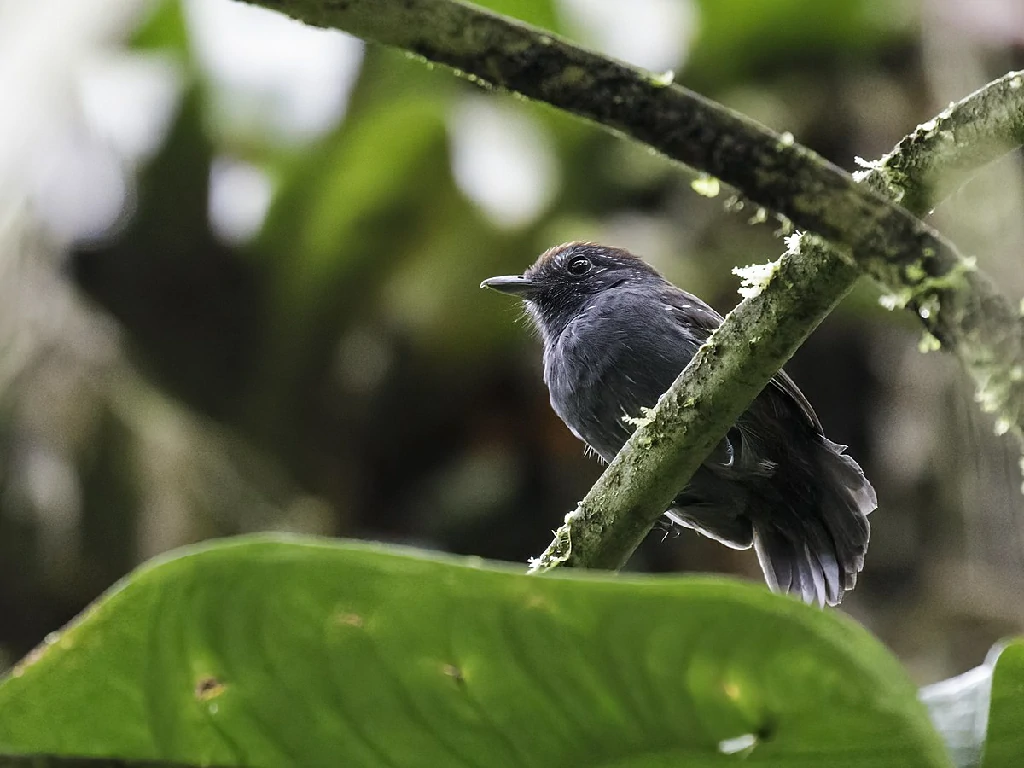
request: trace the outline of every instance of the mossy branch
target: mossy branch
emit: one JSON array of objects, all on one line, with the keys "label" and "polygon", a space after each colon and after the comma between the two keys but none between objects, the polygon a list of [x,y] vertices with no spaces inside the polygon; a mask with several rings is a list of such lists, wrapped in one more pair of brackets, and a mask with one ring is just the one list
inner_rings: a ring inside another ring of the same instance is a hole
[{"label": "mossy branch", "polygon": [[[761,291],[738,304],[665,394],[642,427],[638,429],[559,530],[545,552],[533,562],[532,569],[539,572],[562,564],[591,567],[621,568],[681,487],[679,480],[687,481],[751,400],[855,284],[861,273],[857,265],[841,258],[839,251],[819,236],[806,234],[792,238]],[[1019,87],[1020,73],[1011,73],[980,89],[907,136],[890,152],[857,178],[878,193],[908,204],[912,213],[925,214],[956,188],[952,180],[964,183],[976,170],[1013,149],[1007,138],[1016,136],[1024,144],[1024,90]],[[977,272],[965,272],[965,277],[984,280]]]},{"label": "mossy branch", "polygon": [[[956,176],[994,156],[999,140],[1019,141],[1024,112],[1019,76],[1007,77],[918,130],[862,185],[811,151],[741,115],[662,78],[582,49],[543,31],[456,0],[250,0],[312,24],[337,28],[451,67],[476,82],[542,101],[637,139],[676,161],[719,178],[752,200],[835,244],[805,236],[783,259],[763,295],[740,305],[684,372],[570,518],[537,567],[566,563],[596,567],[621,566],[677,491],[768,380],[850,288],[861,270],[871,275],[919,317],[931,334],[959,357],[975,379],[984,405],[999,415],[1000,423],[1020,436],[1024,414],[1024,328],[1013,306],[947,241],[912,214],[924,213],[932,196],[949,187],[945,170]],[[883,193],[911,208],[913,213],[886,200]]]}]

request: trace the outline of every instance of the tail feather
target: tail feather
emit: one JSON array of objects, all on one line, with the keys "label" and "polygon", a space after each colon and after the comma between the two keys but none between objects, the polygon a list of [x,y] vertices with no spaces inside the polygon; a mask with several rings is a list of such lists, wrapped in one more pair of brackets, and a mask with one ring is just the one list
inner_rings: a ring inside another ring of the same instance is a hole
[{"label": "tail feather", "polygon": [[810,544],[793,540],[777,528],[764,527],[756,530],[754,546],[767,582],[772,591],[796,595],[809,604],[826,605],[835,605],[839,603],[845,590],[840,581],[840,570],[834,558],[827,552],[813,550]]},{"label": "tail feather", "polygon": [[862,569],[870,535],[867,516],[876,508],[876,494],[857,463],[843,452],[846,447],[833,443],[818,432],[798,435],[786,455],[768,454],[758,431],[743,424],[731,443],[736,451],[726,461],[710,461],[703,464],[684,491],[678,495],[667,515],[674,521],[739,550],[753,545],[768,584],[773,591],[798,595],[807,603],[834,606],[841,602],[846,592],[852,590]]},{"label": "tail feather", "polygon": [[844,447],[822,438],[812,462],[813,477],[807,478],[811,486],[802,493],[788,493],[774,509],[756,517],[754,545],[768,584],[774,591],[796,594],[809,603],[837,605],[847,591],[852,590],[862,569],[870,535],[867,516],[877,507],[874,490],[855,461],[843,453]]},{"label": "tail feather", "polygon": [[754,546],[767,583],[773,591],[798,595],[807,603],[821,605],[836,603],[835,582],[830,579],[816,554],[805,543],[801,549],[799,543],[787,538],[779,529],[763,528],[756,531]]},{"label": "tail feather", "polygon": [[[818,570],[822,577],[823,585],[817,592],[824,595],[823,602],[831,605],[837,604],[841,599],[845,586],[840,569],[834,553],[827,551],[812,551],[809,547],[805,547],[808,557],[813,557],[817,560]],[[823,601],[819,600],[819,604]]]}]

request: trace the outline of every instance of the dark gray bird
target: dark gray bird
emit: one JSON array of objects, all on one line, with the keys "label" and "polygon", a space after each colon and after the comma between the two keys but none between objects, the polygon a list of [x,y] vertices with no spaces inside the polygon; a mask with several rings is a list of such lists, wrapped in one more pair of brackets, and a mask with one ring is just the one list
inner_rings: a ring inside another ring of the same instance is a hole
[{"label": "dark gray bird", "polygon": [[[869,542],[868,514],[876,507],[876,494],[857,463],[826,437],[810,404],[790,378],[781,370],[741,417],[665,513],[673,521],[737,549],[755,548],[768,585],[775,591],[799,595],[808,603],[836,605],[855,585]],[[665,280],[657,271],[625,250],[588,243],[570,243],[547,250],[522,276],[492,277],[481,285],[522,298],[544,342],[544,375],[553,408],[569,429],[609,463],[635,429],[631,421],[653,406],[723,318],[708,305]]]}]

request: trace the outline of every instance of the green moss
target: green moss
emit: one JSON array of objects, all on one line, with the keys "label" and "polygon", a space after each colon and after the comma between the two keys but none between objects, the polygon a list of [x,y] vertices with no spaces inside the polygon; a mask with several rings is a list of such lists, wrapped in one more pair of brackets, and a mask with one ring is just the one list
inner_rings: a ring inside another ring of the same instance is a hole
[{"label": "green moss", "polygon": [[651,423],[653,420],[654,409],[646,408],[642,407],[640,415],[635,417],[624,414],[621,418],[624,423],[631,425],[637,429],[639,429]]},{"label": "green moss", "polygon": [[557,567],[567,562],[572,554],[572,543],[571,534],[574,521],[583,515],[583,510],[581,506],[566,515],[564,524],[555,531],[553,540],[546,550],[538,557],[529,559],[528,573],[534,574],[541,573]]},{"label": "green moss", "polygon": [[929,332],[925,331],[922,336],[918,344],[918,348],[921,353],[926,353],[939,350],[941,348],[941,344],[939,340]]},{"label": "green moss", "polygon": [[941,304],[938,296],[932,293],[919,301],[917,308],[917,313],[920,318],[926,321],[938,316],[941,309]]},{"label": "green moss", "polygon": [[696,193],[705,197],[712,198],[716,197],[720,192],[720,183],[718,179],[712,176],[706,174],[702,174],[691,182],[691,187]]},{"label": "green moss", "polygon": [[674,83],[675,75],[674,70],[669,70],[661,74],[655,74],[650,78],[650,82],[657,87],[666,87]]},{"label": "green moss", "polygon": [[768,220],[768,212],[766,208],[762,207],[758,207],[754,214],[748,220],[748,224],[755,225],[763,223]]},{"label": "green moss", "polygon": [[590,73],[584,68],[576,65],[569,65],[562,70],[559,76],[559,79],[563,85],[573,86],[577,86],[590,81],[591,77]]},{"label": "green moss", "polygon": [[904,269],[904,273],[907,280],[911,282],[918,282],[924,279],[927,275],[927,274],[923,267],[918,263],[913,263],[908,265]]},{"label": "green moss", "polygon": [[914,296],[909,288],[904,288],[898,291],[882,294],[879,298],[879,304],[883,307],[891,311],[900,308],[905,308]]}]

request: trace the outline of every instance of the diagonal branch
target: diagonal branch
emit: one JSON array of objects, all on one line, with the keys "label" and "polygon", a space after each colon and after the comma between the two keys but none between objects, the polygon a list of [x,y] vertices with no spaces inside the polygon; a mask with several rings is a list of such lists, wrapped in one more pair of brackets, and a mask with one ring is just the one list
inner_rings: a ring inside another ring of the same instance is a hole
[{"label": "diagonal branch", "polygon": [[[848,174],[806,149],[744,117],[664,79],[585,50],[544,32],[455,0],[249,0],[312,24],[335,27],[449,66],[482,85],[494,86],[545,102],[640,140],[668,157],[715,176],[753,200],[837,245],[806,236],[783,259],[762,299],[742,303],[697,356],[572,515],[572,532],[563,527],[542,562],[617,568],[739,414],[864,271],[878,280],[903,304],[914,310],[930,333],[960,358],[975,380],[984,407],[998,414],[1001,426],[1021,436],[1024,419],[1024,329],[1014,308],[952,245],[908,211],[884,199],[912,193],[903,203],[922,215],[933,192],[948,188],[942,169],[960,173],[995,155],[996,138],[1019,142],[1024,104],[1020,77],[1003,78],[971,102],[924,125],[867,184],[857,185]],[[953,135],[946,162],[930,159],[927,149],[945,146]],[[972,111],[987,108],[994,130]],[[974,149],[959,147],[958,134]]]}]

